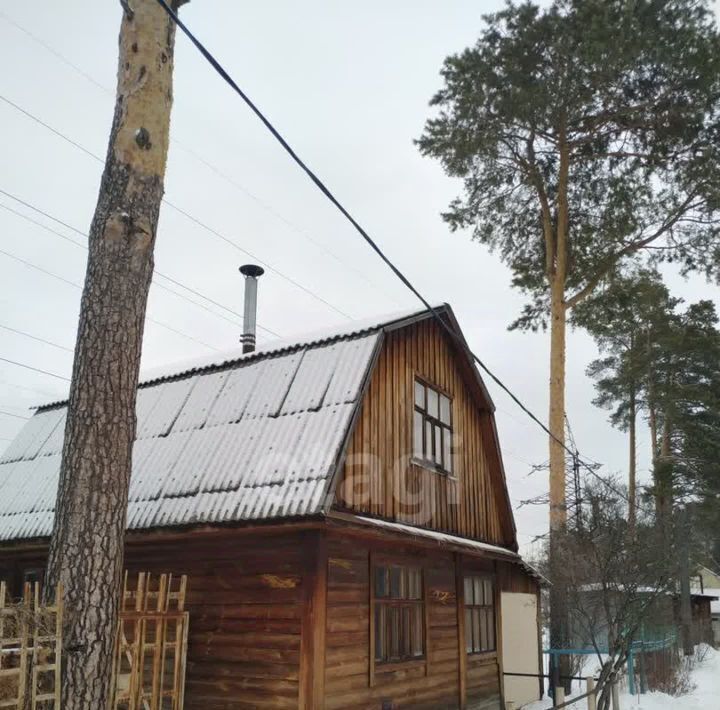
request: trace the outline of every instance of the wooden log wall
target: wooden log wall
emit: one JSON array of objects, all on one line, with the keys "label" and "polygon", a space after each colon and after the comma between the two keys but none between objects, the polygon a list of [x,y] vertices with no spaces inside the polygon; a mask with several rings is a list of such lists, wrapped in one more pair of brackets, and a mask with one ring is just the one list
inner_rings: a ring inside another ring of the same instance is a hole
[{"label": "wooden log wall", "polygon": [[[492,438],[491,412],[479,408],[477,384],[469,383],[468,368],[461,368],[457,351],[434,321],[424,321],[388,334],[371,379],[348,449],[346,461],[336,489],[338,507],[508,546],[514,542],[511,519],[501,487],[500,463]],[[454,464],[453,476],[449,476],[412,462],[412,433],[414,402],[414,382],[416,375],[452,397]]]},{"label": "wooden log wall", "polygon": [[[308,531],[264,536],[256,534],[199,535],[164,541],[159,539],[127,543],[125,566],[131,572],[169,573],[188,576],[186,607],[190,614],[185,699],[185,710],[235,710],[267,708],[299,708],[301,632],[306,595],[304,573],[308,568],[307,550],[311,548]],[[0,567],[14,569],[13,577],[20,579],[25,568],[45,565],[44,554],[7,555],[0,549]]]},{"label": "wooden log wall", "polygon": [[453,555],[449,553],[432,554],[402,547],[392,547],[392,560],[411,564],[421,564],[426,571],[425,587],[427,591],[427,637],[426,662],[411,662],[401,669],[384,672],[382,665],[375,665],[374,676],[371,682],[369,589],[371,555],[381,555],[388,560],[389,546],[363,544],[354,539],[334,537],[328,541],[328,569],[326,639],[325,710],[366,709],[378,710],[383,707],[425,709],[458,708],[459,680],[456,595]]},{"label": "wooden log wall", "polygon": [[[498,710],[501,696],[501,644],[496,652],[468,657],[464,652],[462,595],[463,573],[489,572],[495,575],[497,595],[501,590],[539,593],[537,583],[515,565],[362,533],[339,530],[295,530],[289,525],[272,534],[239,530],[218,534],[192,533],[133,540],[126,545],[126,569],[188,576],[187,608],[190,614],[185,703],[186,710],[220,710],[260,708],[340,709],[447,710],[463,707],[478,710]],[[423,567],[426,635],[425,659],[389,666],[371,663],[370,598],[371,564],[389,562]],[[25,569],[44,566],[44,551],[13,553],[0,548],[0,567],[20,580]]]}]

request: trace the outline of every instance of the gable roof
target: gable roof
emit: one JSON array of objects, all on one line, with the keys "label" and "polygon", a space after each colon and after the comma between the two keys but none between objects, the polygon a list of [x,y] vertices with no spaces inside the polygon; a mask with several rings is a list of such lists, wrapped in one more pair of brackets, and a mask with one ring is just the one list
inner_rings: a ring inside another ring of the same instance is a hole
[{"label": "gable roof", "polygon": [[[329,508],[333,498],[332,483],[385,331],[393,330],[433,316],[429,311],[415,309],[312,334],[293,341],[277,341],[252,353],[233,352],[154,371],[142,378],[137,397],[137,430],[128,508],[128,529],[288,518],[322,514]],[[30,539],[51,535],[67,407],[64,401],[41,406],[0,458],[0,540]],[[472,361],[465,357],[465,367],[472,366],[474,384],[485,406],[492,410],[492,402]],[[467,348],[449,305],[434,306],[459,336],[460,351]],[[504,474],[501,486],[509,506]]]}]

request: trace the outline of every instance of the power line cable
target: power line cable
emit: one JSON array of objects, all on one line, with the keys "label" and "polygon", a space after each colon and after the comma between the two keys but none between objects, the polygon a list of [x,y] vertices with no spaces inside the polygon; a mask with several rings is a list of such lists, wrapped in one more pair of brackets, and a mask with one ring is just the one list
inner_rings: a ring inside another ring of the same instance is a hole
[{"label": "power line cable", "polygon": [[[467,348],[473,360],[515,403],[528,416],[554,441],[561,446],[571,455],[577,454],[552,432],[484,363],[450,327],[442,318],[437,311],[404,274],[385,254],[376,242],[357,221],[324,183],[299,156],[278,130],[241,88],[207,48],[194,35],[165,0],[156,0],[206,60],[220,76],[238,95],[263,124],[285,151],[322,193],[340,212],[401,282],[414,294],[448,334]],[[594,476],[606,483],[590,466],[580,459],[580,463]],[[621,496],[628,500],[627,496]]]},{"label": "power line cable", "polygon": [[[166,198],[163,198],[162,202],[201,228],[225,242],[249,258],[263,265],[268,270],[323,304],[348,320],[352,320],[352,316],[312,290],[266,261],[242,247],[236,242],[219,231],[213,228]],[[78,149],[101,164],[105,163],[104,159],[51,126],[36,116],[0,94],[0,101],[4,102],[66,142]]]},{"label": "power line cable", "polygon": [[[20,257],[4,250],[0,249],[1,254],[30,268],[62,282],[74,288],[82,291],[82,286],[76,282],[71,281],[62,276],[58,275]],[[183,332],[166,323],[150,317],[146,316],[147,321],[159,326],[182,337],[202,345],[207,348],[216,351],[220,349],[211,345],[196,337]]]},{"label": "power line cable", "polygon": [[[176,285],[233,315],[243,321],[244,319],[242,315],[199,291],[156,269],[152,275],[166,280]],[[88,234],[11,193],[0,189],[0,193],[30,209],[88,239]],[[15,215],[74,245],[87,250],[87,244],[77,241],[18,211],[6,205],[0,204],[0,208],[10,212]],[[240,324],[175,291],[160,283],[155,282],[155,285],[193,304],[234,325]],[[276,332],[258,323],[257,328],[279,338],[283,337]]]},{"label": "power line cable", "polygon": [[44,374],[70,383],[70,378],[61,375],[39,368],[32,366],[13,360],[0,356],[0,361],[5,362],[25,369]]},{"label": "power line cable", "polygon": [[9,416],[7,417],[12,417],[24,420],[28,420],[30,417],[25,416],[12,413],[4,410],[0,410],[0,415]]},{"label": "power line cable", "polygon": [[73,349],[51,341],[11,327],[0,323],[0,328],[28,338],[66,351],[72,353]]},{"label": "power line cable", "polygon": [[106,92],[109,90],[81,68],[69,60],[43,40],[32,33],[14,20],[5,13],[0,10],[0,17],[8,23],[23,33],[36,43],[43,47],[62,62],[84,77],[97,87]]},{"label": "power line cable", "polygon": [[[173,136],[172,142],[222,179],[254,202],[262,209],[335,260],[370,285],[377,288],[378,286],[359,269],[349,263],[324,244],[311,236],[308,232],[292,222],[286,217],[241,184],[225,173],[212,163]],[[112,96],[115,92],[97,80],[42,39],[38,37],[4,13],[0,12],[0,17],[8,23],[23,33],[34,42],[41,46],[63,63],[105,93]],[[390,299],[398,303],[397,299],[380,287]]]},{"label": "power line cable", "polygon": [[[460,340],[431,305],[384,253],[376,243],[310,168],[300,158],[279,132],[235,82],[223,67],[186,26],[164,0],[156,0],[180,28],[221,77],[229,84],[261,121],[296,163],[319,189],[353,226],[383,261],[399,279],[424,305],[447,332],[454,338]],[[578,454],[567,447],[565,443],[551,432],[547,426],[491,371],[477,355],[468,349],[473,359],[483,370],[514,402],[522,410],[556,442],[572,455]],[[268,268],[346,317],[351,317],[324,299],[283,274],[276,269],[240,247],[234,242],[167,200],[163,201],[203,228],[219,237],[250,257],[259,261]],[[96,160],[104,162],[101,158],[8,99],[0,96],[3,101]],[[586,463],[580,458],[581,465],[589,472],[605,484],[610,485]],[[629,502],[627,496],[613,488],[615,492]],[[73,64],[67,61],[65,63],[77,70]]]},{"label": "power line cable", "polygon": [[[293,160],[325,196],[342,214],[395,275],[421,302],[433,315],[440,325],[455,339],[459,339],[458,335],[447,325],[437,311],[400,270],[384,253],[374,240],[349,212],[317,175],[306,164],[269,120],[232,78],[224,68],[187,27],[165,0],[156,0],[215,70],[241,98]],[[564,442],[557,438],[516,396],[499,378],[495,376],[475,353],[469,351],[473,359],[506,394],[551,437],[558,443],[565,446]]]}]

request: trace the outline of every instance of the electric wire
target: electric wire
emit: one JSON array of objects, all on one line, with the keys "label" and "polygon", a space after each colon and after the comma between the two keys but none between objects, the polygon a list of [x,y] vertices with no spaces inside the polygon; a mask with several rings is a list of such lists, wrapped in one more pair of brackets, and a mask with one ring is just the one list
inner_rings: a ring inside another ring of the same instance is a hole
[{"label": "electric wire", "polygon": [[[82,286],[78,283],[56,274],[5,250],[0,249],[1,254],[30,268],[62,282],[74,288],[82,291]],[[202,345],[210,350],[219,351],[219,348],[211,345],[196,337],[183,332],[166,323],[150,317],[146,316],[147,321],[159,326],[182,337]]]},{"label": "electric wire", "polygon": [[[240,246],[237,242],[211,227],[190,213],[164,197],[162,202],[204,230],[218,238],[249,258],[263,265],[266,269],[326,306],[348,320],[353,320],[352,316],[312,290],[268,262]],[[4,102],[55,135],[81,151],[98,162],[104,165],[105,160],[66,135],[54,128],[38,117],[18,105],[0,94],[0,101]]]},{"label": "electric wire", "polygon": [[[239,313],[199,291],[160,271],[155,269],[153,275],[166,280],[218,307],[244,321],[244,317]],[[4,195],[43,216],[88,239],[88,234],[38,207],[0,188],[0,194]],[[87,250],[87,244],[73,239],[22,213],[4,204],[0,204],[1,208],[13,214],[74,245]],[[236,321],[228,318],[189,298],[185,295],[170,289],[164,284],[155,282],[156,286],[189,302],[234,325],[241,325]],[[257,322],[257,328],[277,338],[283,337],[276,332]]]},{"label": "electric wire", "polygon": [[70,378],[39,368],[20,362],[0,356],[0,361],[7,363],[29,370],[47,375],[70,383]]},{"label": "electric wire", "polygon": [[[241,89],[223,67],[186,26],[164,0],[156,0],[222,78],[229,84],[261,121],[289,155],[333,205],[337,208],[395,275],[422,303],[449,335],[458,340],[462,340],[445,322],[441,316],[385,254],[377,244],[318,177],[304,162],[260,110]],[[500,380],[468,346],[464,343],[474,361],[515,403],[526,415],[545,431],[548,436],[572,455],[578,455],[577,448],[574,452],[560,439]],[[262,263],[269,269],[347,318],[351,317],[316,294],[240,247],[236,243],[165,199],[164,202],[198,225],[222,239],[250,257]],[[92,158],[104,163],[101,158],[7,98],[0,95],[0,99]],[[101,86],[84,72],[14,22],[12,23],[67,64],[97,85]],[[630,503],[628,498],[612,486],[580,457],[579,465]]]},{"label": "electric wire", "polygon": [[12,417],[24,420],[28,420],[31,418],[26,416],[20,415],[10,412],[4,410],[0,410],[0,415],[9,416],[7,417]]},{"label": "electric wire", "polygon": [[[262,209],[284,224],[288,228],[311,243],[368,284],[376,288],[380,288],[387,296],[397,303],[397,299],[368,278],[366,274],[341,257],[320,241],[312,237],[308,232],[292,222],[285,216],[205,158],[176,138],[171,137],[171,141],[178,147],[255,203]],[[113,95],[113,91],[93,77],[45,41],[38,37],[0,10],[0,18],[23,33],[30,39],[54,56],[62,63],[84,78],[107,95]]]},{"label": "electric wire", "polygon": [[[418,299],[447,333],[465,347],[475,362],[514,402],[529,417],[556,443],[571,455],[576,455],[565,442],[554,434],[485,364],[469,347],[462,337],[457,334],[443,319],[438,312],[405,275],[385,254],[381,248],[344,206],[333,193],[299,156],[288,142],[259,108],[240,87],[214,56],[194,35],[165,0],[156,0],[206,60],[226,83],[232,88],[262,123],[290,157],[315,185],[326,198],[332,203],[394,274]],[[580,458],[580,464],[592,475],[607,484],[604,479]],[[616,490],[629,504],[629,498]]]},{"label": "electric wire", "polygon": [[26,332],[0,323],[0,328],[28,338],[51,346],[72,353],[73,349],[65,346]]}]

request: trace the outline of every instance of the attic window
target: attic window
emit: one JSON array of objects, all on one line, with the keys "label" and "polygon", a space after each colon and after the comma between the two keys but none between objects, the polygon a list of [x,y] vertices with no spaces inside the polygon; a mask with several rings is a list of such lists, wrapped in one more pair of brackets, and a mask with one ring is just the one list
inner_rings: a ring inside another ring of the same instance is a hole
[{"label": "attic window", "polygon": [[413,456],[424,464],[448,473],[452,473],[452,402],[450,398],[437,389],[416,378],[414,384],[413,443]]}]

